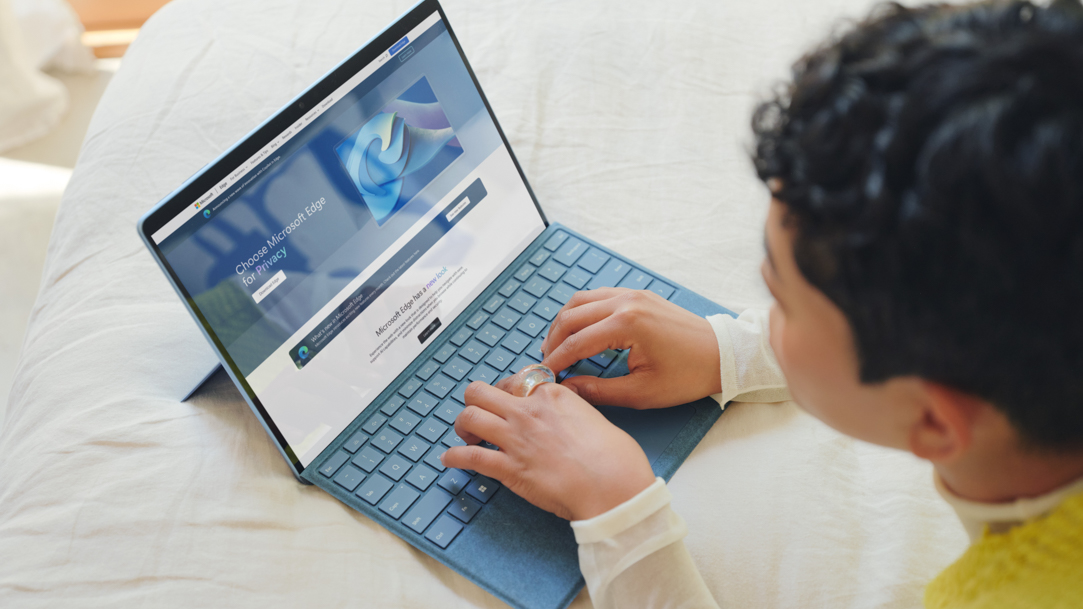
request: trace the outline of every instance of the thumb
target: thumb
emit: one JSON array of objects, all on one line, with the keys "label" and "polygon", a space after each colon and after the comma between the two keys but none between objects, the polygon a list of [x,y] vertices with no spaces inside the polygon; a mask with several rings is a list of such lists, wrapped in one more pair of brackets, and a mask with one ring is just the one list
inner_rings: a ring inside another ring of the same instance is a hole
[{"label": "thumb", "polygon": [[632,375],[627,375],[620,377],[604,379],[590,376],[578,376],[564,380],[561,385],[575,391],[581,398],[594,405],[607,405],[633,407],[640,407],[646,404],[649,399],[643,390],[643,380]]}]

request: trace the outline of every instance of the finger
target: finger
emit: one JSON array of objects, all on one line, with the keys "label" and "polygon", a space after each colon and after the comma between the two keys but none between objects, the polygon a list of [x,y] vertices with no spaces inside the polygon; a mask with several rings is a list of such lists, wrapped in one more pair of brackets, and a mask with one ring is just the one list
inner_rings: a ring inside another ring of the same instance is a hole
[{"label": "finger", "polygon": [[573,377],[565,380],[561,385],[575,391],[581,398],[594,405],[606,405],[642,408],[655,406],[653,398],[646,392],[642,378],[633,374],[620,377],[605,379],[586,376]]},{"label": "finger", "polygon": [[473,405],[488,411],[502,418],[507,419],[507,415],[515,408],[514,402],[517,398],[502,390],[480,381],[474,381],[465,390],[464,397],[466,404]]},{"label": "finger", "polygon": [[554,371],[563,370],[578,361],[598,354],[610,348],[624,348],[631,345],[624,344],[628,335],[627,328],[621,327],[619,321],[612,315],[567,337],[547,354],[542,363]]},{"label": "finger", "polygon": [[[549,330],[543,355],[548,360],[548,355],[559,349],[561,345],[571,337],[589,327],[600,322],[613,314],[621,302],[614,299],[605,299],[580,306],[573,309],[563,310],[555,317]],[[564,368],[553,368],[554,372],[558,372]]]},{"label": "finger", "polygon": [[[609,287],[590,290],[578,291],[567,301],[558,313],[557,318],[561,314],[581,306],[608,299],[616,295],[625,290],[624,288],[607,288]],[[550,330],[544,338],[541,346],[543,353],[548,353],[548,350],[553,343],[553,328],[556,324],[554,320]]]},{"label": "finger", "polygon": [[440,457],[441,463],[446,467],[467,470],[474,470],[485,476],[504,482],[507,478],[511,468],[510,457],[503,452],[476,446],[459,446],[450,448]]},{"label": "finger", "polygon": [[483,440],[501,447],[511,431],[507,421],[493,413],[473,405],[468,405],[456,418],[454,427],[457,435],[468,444],[476,444]]}]

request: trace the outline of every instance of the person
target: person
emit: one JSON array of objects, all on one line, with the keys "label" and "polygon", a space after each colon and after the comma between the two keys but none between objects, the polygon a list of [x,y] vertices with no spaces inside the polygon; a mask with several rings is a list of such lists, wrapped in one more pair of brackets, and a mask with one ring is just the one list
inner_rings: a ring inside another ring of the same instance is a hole
[{"label": "person", "polygon": [[[650,293],[610,288],[577,293],[557,315],[543,344],[544,364],[557,371],[607,348],[628,348],[629,376],[611,379],[580,377],[540,385],[518,398],[518,375],[494,387],[474,382],[455,428],[468,445],[447,450],[443,464],[492,476],[529,501],[572,521],[584,575],[595,607],[716,607],[684,545],[685,524],[669,506],[669,494],[634,440],[607,422],[590,403],[656,409],[711,395],[722,401],[791,399],[823,422],[852,437],[909,452],[934,464],[936,487],[956,511],[973,541],[967,552],[925,588],[926,607],[1083,607],[1083,8],[1078,0],[1055,0],[1049,5],[997,1],[967,5],[885,6],[796,62],[789,87],[758,107],[753,119],[755,168],[771,193],[762,275],[775,300],[770,310],[702,319]],[[482,439],[500,447],[496,452],[474,445]]]}]

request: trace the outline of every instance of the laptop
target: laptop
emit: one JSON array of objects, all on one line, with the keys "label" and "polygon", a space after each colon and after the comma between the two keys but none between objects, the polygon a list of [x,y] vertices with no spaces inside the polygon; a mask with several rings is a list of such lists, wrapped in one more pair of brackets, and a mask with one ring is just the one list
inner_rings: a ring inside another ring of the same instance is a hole
[{"label": "laptop", "polygon": [[[221,359],[222,364],[300,482],[315,485],[517,609],[553,609],[567,606],[583,586],[574,537],[568,523],[531,505],[482,474],[443,468],[438,455],[463,442],[453,430],[470,381],[493,383],[542,358],[539,345],[553,317],[576,291],[612,285],[650,291],[700,315],[731,312],[567,227],[547,221],[437,1],[424,0],[156,205],[138,221],[138,232]],[[722,412],[710,398],[672,408],[644,411],[600,406],[604,415],[637,439],[658,475],[669,479]],[[578,363],[560,374],[611,377],[628,373],[627,352],[605,351]]]}]

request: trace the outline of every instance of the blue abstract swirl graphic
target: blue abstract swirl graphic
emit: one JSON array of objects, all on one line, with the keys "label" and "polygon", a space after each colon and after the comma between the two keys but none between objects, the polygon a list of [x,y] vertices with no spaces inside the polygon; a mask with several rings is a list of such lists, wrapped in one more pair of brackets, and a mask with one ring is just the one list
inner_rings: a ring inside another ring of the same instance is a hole
[{"label": "blue abstract swirl graphic", "polygon": [[[347,139],[337,150],[349,175],[357,187],[374,218],[380,224],[405,203],[403,186],[408,177],[425,168],[439,156],[443,167],[429,167],[426,175],[441,170],[462,152],[439,102],[419,103],[398,98],[394,100]],[[440,154],[449,145],[454,150],[454,154]],[[428,89],[428,83],[423,80],[417,84]]]}]

